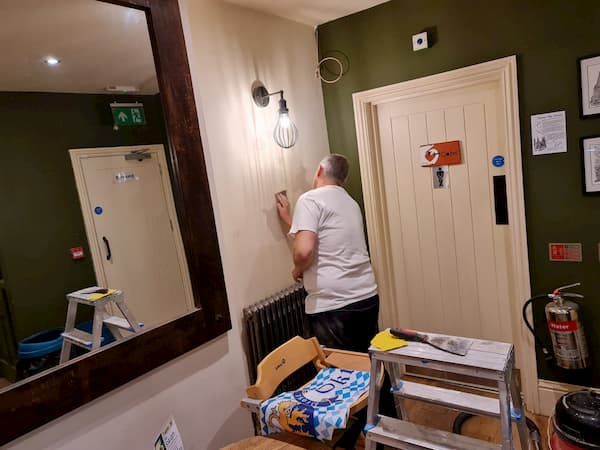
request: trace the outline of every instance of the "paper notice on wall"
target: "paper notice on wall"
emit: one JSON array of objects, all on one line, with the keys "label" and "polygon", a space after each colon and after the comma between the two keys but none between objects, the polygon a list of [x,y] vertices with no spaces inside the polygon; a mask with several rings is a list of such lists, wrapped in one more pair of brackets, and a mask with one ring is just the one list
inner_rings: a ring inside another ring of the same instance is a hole
[{"label": "paper notice on wall", "polygon": [[154,442],[154,450],[184,450],[182,440],[174,420],[173,416],[170,416],[167,422],[163,427],[161,432]]},{"label": "paper notice on wall", "polygon": [[565,111],[558,111],[549,113],[533,115],[531,117],[532,145],[533,155],[540,155],[567,152],[566,114]]}]

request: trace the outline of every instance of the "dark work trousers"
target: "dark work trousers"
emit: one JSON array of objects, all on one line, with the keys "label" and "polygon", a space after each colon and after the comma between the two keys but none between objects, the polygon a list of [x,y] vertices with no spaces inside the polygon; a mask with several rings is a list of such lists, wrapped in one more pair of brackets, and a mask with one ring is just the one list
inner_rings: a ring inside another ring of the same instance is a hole
[{"label": "dark work trousers", "polygon": [[[378,332],[379,297],[376,295],[367,299],[352,303],[339,309],[312,314],[306,314],[304,322],[304,333],[306,337],[316,336],[320,344],[327,347],[366,353],[370,345],[370,341]],[[357,422],[344,435],[337,444],[337,448],[352,449],[366,422],[366,408],[356,414]],[[390,393],[390,381],[386,373],[380,396],[380,413],[396,418],[396,414],[393,397]]]}]

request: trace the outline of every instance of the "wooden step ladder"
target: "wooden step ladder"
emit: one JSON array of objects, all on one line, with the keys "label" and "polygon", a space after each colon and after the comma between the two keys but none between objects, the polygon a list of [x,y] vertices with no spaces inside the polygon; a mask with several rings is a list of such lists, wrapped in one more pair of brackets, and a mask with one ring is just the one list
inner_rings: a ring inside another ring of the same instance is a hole
[{"label": "wooden step ladder", "polygon": [[[143,323],[137,321],[125,303],[123,292],[119,290],[109,290],[95,286],[67,294],[68,306],[65,330],[62,334],[63,338],[63,343],[60,358],[60,364],[70,361],[72,344],[90,351],[100,348],[103,339],[102,334],[102,327],[104,323],[117,341],[123,339],[122,329],[136,334],[141,331]],[[78,304],[92,306],[94,311],[92,334],[75,328]],[[107,311],[107,304],[114,304],[124,317],[112,316]]]},{"label": "wooden step ladder", "polygon": [[[400,449],[471,450],[492,449],[513,450],[513,443],[511,419],[516,422],[522,450],[528,450],[530,440],[518,379],[515,375],[513,344],[471,339],[472,344],[466,356],[453,355],[434,348],[424,343],[409,342],[408,346],[386,352],[373,347],[369,351],[371,358],[371,380],[379,380],[383,370],[387,370],[390,377],[397,410],[402,420],[379,414],[379,394],[382,382],[370,384],[365,450],[374,450],[377,443]],[[478,415],[500,417],[502,433],[502,444],[496,444],[411,423],[403,404],[405,398],[426,402]],[[403,380],[406,365],[432,369],[493,380],[498,384],[498,399]],[[452,336],[446,336],[455,339],[466,339]],[[444,336],[429,333],[430,336]]]}]

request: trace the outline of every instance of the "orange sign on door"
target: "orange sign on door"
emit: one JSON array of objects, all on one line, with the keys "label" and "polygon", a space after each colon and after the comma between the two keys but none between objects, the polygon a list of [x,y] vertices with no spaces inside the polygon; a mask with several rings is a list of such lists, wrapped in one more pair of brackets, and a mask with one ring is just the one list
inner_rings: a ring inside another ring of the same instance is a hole
[{"label": "orange sign on door", "polygon": [[460,141],[451,141],[439,143],[422,145],[420,146],[421,162],[421,166],[426,167],[450,165],[460,164],[462,162],[461,158]]}]

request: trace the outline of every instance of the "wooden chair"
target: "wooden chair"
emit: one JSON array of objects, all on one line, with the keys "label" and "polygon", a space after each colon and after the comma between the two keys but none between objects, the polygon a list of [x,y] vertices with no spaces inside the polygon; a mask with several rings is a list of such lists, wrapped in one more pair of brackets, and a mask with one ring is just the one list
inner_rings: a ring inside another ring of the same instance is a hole
[{"label": "wooden chair", "polygon": [[[322,348],[315,337],[307,339],[296,336],[269,353],[257,366],[257,378],[256,383],[246,388],[247,397],[241,401],[241,406],[259,415],[261,402],[271,397],[281,383],[288,377],[299,369],[312,362],[317,370],[329,367],[338,367],[344,369],[370,371],[370,362],[368,354],[326,348]],[[350,408],[350,417],[367,406],[369,392],[365,392]],[[345,430],[337,430],[332,441],[328,442],[328,446],[333,447]],[[281,436],[275,438],[281,440]]]}]

